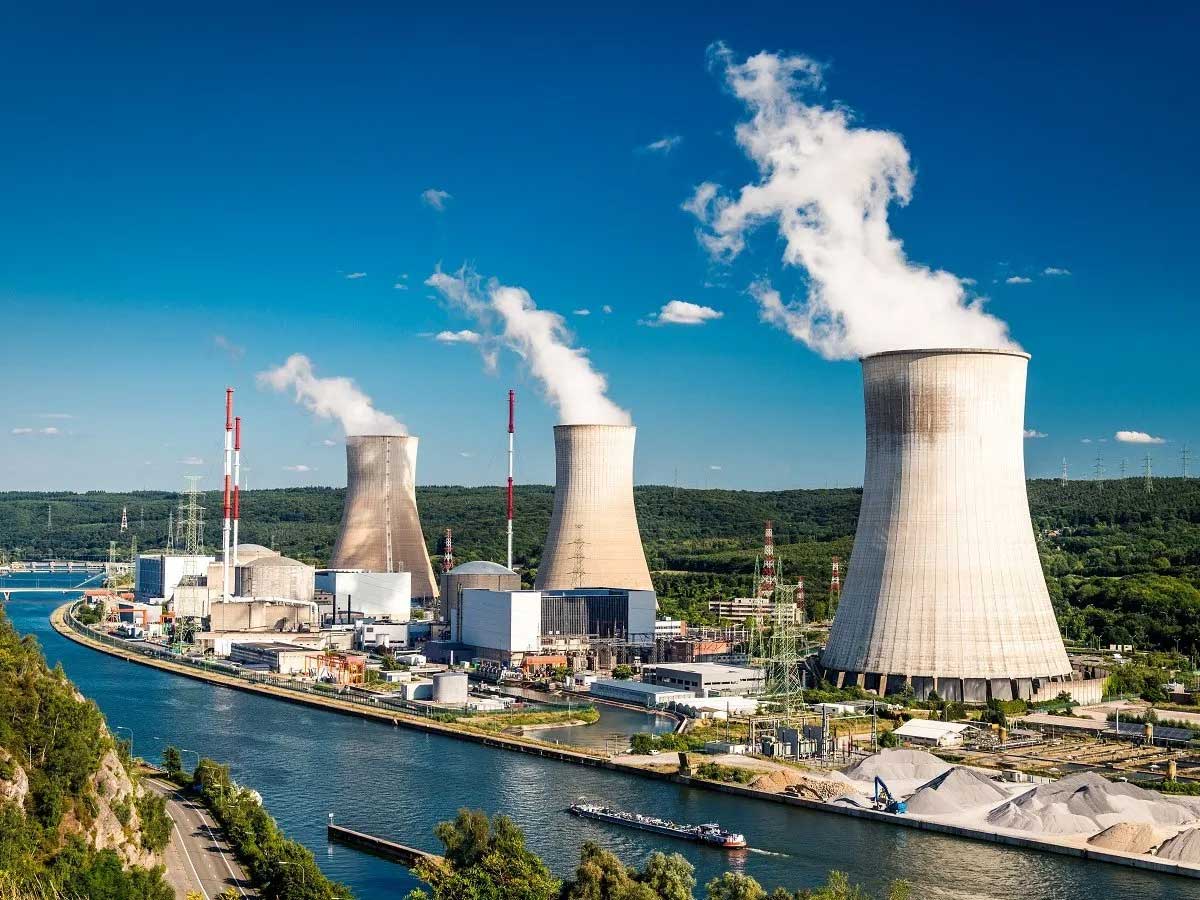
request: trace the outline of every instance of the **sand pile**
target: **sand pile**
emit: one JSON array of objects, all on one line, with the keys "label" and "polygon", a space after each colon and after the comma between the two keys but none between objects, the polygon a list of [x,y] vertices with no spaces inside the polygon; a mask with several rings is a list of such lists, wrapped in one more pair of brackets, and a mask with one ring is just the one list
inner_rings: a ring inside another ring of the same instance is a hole
[{"label": "sand pile", "polygon": [[1119,822],[1088,839],[1089,844],[1101,849],[1138,854],[1149,853],[1161,840],[1158,830],[1148,823]]},{"label": "sand pile", "polygon": [[988,823],[997,827],[1053,834],[1093,834],[1119,822],[1144,823],[1157,827],[1169,827],[1187,824],[1196,820],[1195,811],[1187,806],[1172,802],[1156,792],[1146,790],[1127,783],[1112,783],[1096,773],[1082,773],[1051,784],[1042,785],[998,807],[987,816]]},{"label": "sand pile", "polygon": [[854,787],[846,778],[838,773],[829,778],[814,777],[801,772],[780,769],[765,773],[754,780],[749,786],[755,789],[775,793],[784,792],[809,799],[825,801],[853,792]]},{"label": "sand pile", "polygon": [[1184,831],[1162,844],[1157,853],[1159,857],[1179,862],[1195,865],[1200,865],[1200,828],[1194,828]]},{"label": "sand pile", "polygon": [[924,782],[947,772],[952,766],[932,754],[921,750],[903,749],[886,749],[862,760],[845,771],[845,775],[854,780],[872,782],[877,776],[890,784],[890,780],[901,782],[914,780]]},{"label": "sand pile", "polygon": [[908,811],[913,814],[934,816],[951,815],[973,808],[992,805],[1008,797],[1007,793],[987,775],[969,768],[957,766],[930,781],[915,792],[907,801]]}]

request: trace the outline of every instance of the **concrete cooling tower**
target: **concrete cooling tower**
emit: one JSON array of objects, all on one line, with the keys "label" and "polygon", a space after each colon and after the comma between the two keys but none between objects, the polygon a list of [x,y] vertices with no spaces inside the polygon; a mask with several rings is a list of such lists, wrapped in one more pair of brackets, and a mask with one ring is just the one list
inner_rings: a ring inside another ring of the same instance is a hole
[{"label": "concrete cooling tower", "polygon": [[438,592],[419,519],[415,493],[415,474],[418,440],[415,436],[364,435],[347,437],[347,486],[342,520],[329,567],[335,569],[359,569],[371,572],[412,572],[412,598],[437,598]]},{"label": "concrete cooling tower", "polygon": [[1047,682],[1068,679],[1071,671],[1043,577],[1029,513],[1023,458],[1024,401],[1028,355],[1020,352],[981,350],[917,350],[879,353],[862,359],[866,416],[866,465],[862,503],[848,575],[822,662],[827,678],[839,684],[857,684],[880,693],[901,691],[907,681],[921,698],[934,689],[941,697],[974,701],[1028,697]]},{"label": "concrete cooling tower", "polygon": [[583,587],[653,590],[640,536],[633,499],[633,465],[636,430],[633,426],[595,425],[559,425],[555,426],[556,482],[553,511],[548,536],[538,570],[535,588],[553,590]]}]

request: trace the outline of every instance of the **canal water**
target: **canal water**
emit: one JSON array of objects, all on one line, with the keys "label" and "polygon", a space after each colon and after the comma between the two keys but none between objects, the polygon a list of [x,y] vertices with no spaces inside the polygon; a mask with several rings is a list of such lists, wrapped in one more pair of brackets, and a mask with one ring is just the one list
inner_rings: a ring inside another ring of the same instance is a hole
[{"label": "canal water", "polygon": [[[285,831],[311,848],[325,873],[350,885],[360,900],[395,900],[417,884],[402,867],[351,849],[326,843],[324,825],[329,811],[342,823],[432,850],[440,850],[431,828],[463,806],[509,815],[526,831],[529,845],[560,875],[574,868],[582,841],[596,841],[637,865],[653,850],[680,851],[695,865],[700,885],[728,868],[748,872],[770,889],[781,884],[793,890],[821,883],[829,869],[840,869],[877,894],[895,877],[912,881],[916,900],[1094,900],[1100,897],[1152,900],[1200,900],[1200,882],[1046,854],[1001,847],[589,769],[390,726],[231,690],[119,660],[64,639],[51,630],[47,617],[62,598],[15,594],[6,610],[19,631],[37,635],[51,664],[58,662],[86,695],[96,701],[121,737],[132,736],[137,754],[155,760],[168,742],[182,748],[186,765],[200,754],[228,763],[236,780],[256,788]],[[733,853],[570,817],[564,807],[582,797],[686,822],[715,821],[746,834],[753,851]]]}]

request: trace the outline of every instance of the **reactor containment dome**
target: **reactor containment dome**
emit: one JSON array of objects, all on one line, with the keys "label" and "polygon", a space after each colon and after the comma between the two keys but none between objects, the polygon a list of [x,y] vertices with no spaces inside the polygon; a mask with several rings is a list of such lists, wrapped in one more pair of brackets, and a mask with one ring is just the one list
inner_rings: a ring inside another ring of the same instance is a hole
[{"label": "reactor containment dome", "polygon": [[1023,457],[1024,407],[1028,354],[1012,351],[944,349],[884,352],[862,358],[866,421],[866,465],[861,509],[847,578],[821,664],[830,680],[886,693],[900,692],[909,684],[922,699],[935,689],[942,698],[972,701],[1026,697],[1072,674],[1047,591],[1029,513]]},{"label": "reactor containment dome", "polygon": [[342,520],[330,563],[330,569],[356,569],[372,572],[412,572],[412,598],[417,599],[437,598],[438,591],[420,523],[415,492],[415,478],[418,438],[414,436],[360,435],[347,437],[347,486]]},{"label": "reactor containment dome", "polygon": [[535,584],[536,590],[556,590],[587,587],[653,590],[636,517],[633,494],[633,468],[636,427],[615,425],[572,424],[555,426],[556,481],[552,517]]}]

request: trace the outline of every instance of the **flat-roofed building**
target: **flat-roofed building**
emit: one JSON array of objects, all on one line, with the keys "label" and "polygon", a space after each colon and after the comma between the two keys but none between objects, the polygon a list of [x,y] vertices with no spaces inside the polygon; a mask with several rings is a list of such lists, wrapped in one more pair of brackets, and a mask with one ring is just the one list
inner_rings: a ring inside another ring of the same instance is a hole
[{"label": "flat-roofed building", "polygon": [[676,688],[630,680],[610,679],[595,679],[590,686],[589,693],[597,697],[642,706],[649,708],[664,706],[673,702],[690,699],[695,696],[693,692]]},{"label": "flat-roofed building", "polygon": [[651,677],[653,683],[693,692],[697,696],[742,696],[762,692],[765,681],[764,671],[759,668],[725,665],[714,663],[692,663],[685,665],[657,665]]},{"label": "flat-roofed building", "polygon": [[284,674],[295,674],[305,671],[306,659],[315,652],[310,648],[284,642],[270,643],[235,643],[231,646],[229,656],[230,660],[251,668],[268,668],[273,672]]}]

